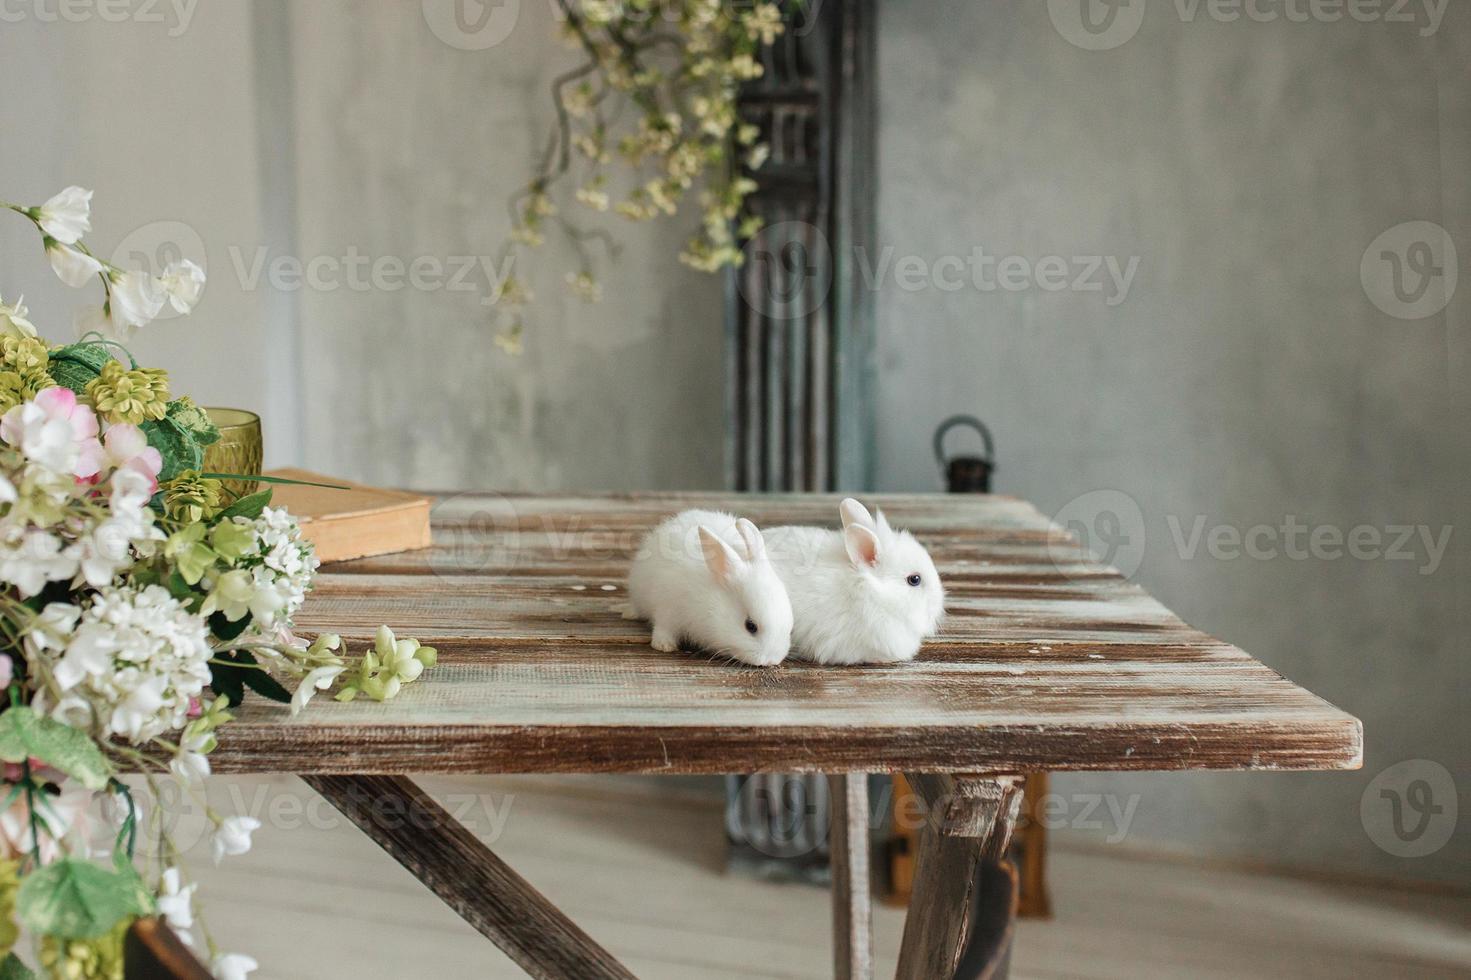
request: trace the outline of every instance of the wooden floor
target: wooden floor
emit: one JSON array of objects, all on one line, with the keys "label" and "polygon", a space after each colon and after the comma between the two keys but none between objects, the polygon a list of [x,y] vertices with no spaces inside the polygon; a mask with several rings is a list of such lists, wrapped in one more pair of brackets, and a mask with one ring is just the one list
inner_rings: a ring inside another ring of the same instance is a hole
[{"label": "wooden floor", "polygon": [[[641,977],[680,980],[735,977],[816,978],[829,975],[827,894],[809,886],[767,883],[723,874],[723,841],[718,801],[699,791],[651,794],[646,781],[520,777],[489,779],[430,779],[425,784],[513,865]],[[1022,923],[1012,974],[1021,978],[1104,977],[1471,977],[1471,897],[1341,885],[1121,856],[1101,849],[1059,849],[1053,863],[1054,921]],[[250,953],[262,963],[257,979],[522,977],[515,967],[296,779],[237,778],[211,780],[210,799],[221,811],[252,813],[265,823],[250,854],[213,868],[204,841],[189,851],[209,922],[222,948]],[[875,925],[879,976],[892,975],[903,919],[902,910],[878,907]],[[184,818],[176,829],[185,842],[201,837],[202,819]]]}]

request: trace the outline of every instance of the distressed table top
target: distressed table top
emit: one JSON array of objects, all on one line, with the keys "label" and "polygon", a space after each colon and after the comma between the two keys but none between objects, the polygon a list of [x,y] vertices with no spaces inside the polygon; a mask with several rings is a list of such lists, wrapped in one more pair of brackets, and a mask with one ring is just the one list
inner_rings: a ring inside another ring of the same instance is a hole
[{"label": "distressed table top", "polygon": [[1224,642],[1193,629],[1117,572],[1093,560],[1077,542],[1024,501],[1003,497],[874,494],[864,497],[929,546],[948,591],[943,632],[908,665],[824,667],[792,662],[768,670],[713,663],[695,654],[654,652],[646,625],[619,618],[627,563],[644,531],[669,513],[691,506],[731,508],[763,525],[814,523],[836,526],[838,496],[686,494],[567,496],[464,494],[441,497],[434,510],[434,548],[326,567],[297,622],[301,632],[339,631],[359,650],[381,622],[439,648],[439,666],[387,704],[319,701],[294,719],[283,706],[250,698],[212,757],[218,771],[355,773],[502,772],[962,771],[1252,769],[1345,769],[1361,764],[1361,723]]}]

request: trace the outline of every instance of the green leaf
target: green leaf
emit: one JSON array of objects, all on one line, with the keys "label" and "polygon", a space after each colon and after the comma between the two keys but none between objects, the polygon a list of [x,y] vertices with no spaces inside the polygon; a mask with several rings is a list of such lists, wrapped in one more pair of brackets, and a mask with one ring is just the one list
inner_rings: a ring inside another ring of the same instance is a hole
[{"label": "green leaf", "polygon": [[217,442],[220,437],[220,432],[203,408],[198,407],[189,397],[185,396],[168,403],[165,417],[178,429],[189,434],[198,445],[207,446]]},{"label": "green leaf", "polygon": [[75,858],[63,858],[24,877],[17,895],[18,918],[22,926],[34,935],[73,939],[92,939],[105,935],[124,919],[150,913],[151,905],[141,888],[136,871],[110,871],[92,863]]},{"label": "green leaf", "polygon": [[247,474],[212,472],[205,472],[200,474],[201,478],[225,480],[232,479],[258,481],[273,484],[309,486],[340,490],[347,490],[352,488],[343,485],[299,480],[258,474]]},{"label": "green leaf", "polygon": [[180,425],[174,418],[167,416],[161,420],[147,420],[141,425],[150,446],[158,450],[162,458],[162,467],[159,477],[161,483],[172,479],[185,470],[199,470],[203,465],[203,448],[193,433]]},{"label": "green leaf", "polygon": [[103,366],[114,357],[106,345],[95,343],[76,343],[58,348],[50,352],[47,371],[58,384],[68,388],[79,395],[85,394],[87,384],[99,375]]},{"label": "green leaf", "polygon": [[212,634],[221,641],[226,642],[234,640],[246,629],[253,617],[249,614],[244,615],[239,620],[231,621],[221,612],[212,613],[207,622]]},{"label": "green leaf", "polygon": [[190,599],[196,592],[177,568],[172,570],[167,582],[167,588],[173,598],[182,601]]},{"label": "green leaf", "polygon": [[262,696],[281,703],[290,703],[292,696],[288,690],[262,669],[246,669],[243,673],[243,682],[251,689]]},{"label": "green leaf", "polygon": [[230,707],[237,707],[242,703],[244,695],[244,668],[213,663],[211,667],[211,679],[210,686],[217,696],[224,699]]},{"label": "green leaf", "polygon": [[37,715],[31,708],[22,705],[9,708],[0,715],[0,758],[7,762],[20,763],[32,757],[79,780],[89,790],[100,790],[106,786],[113,771],[91,737],[84,732],[49,718]]},{"label": "green leaf", "polygon": [[38,980],[37,974],[30,970],[14,953],[9,953],[0,963],[0,980]]},{"label": "green leaf", "polygon": [[271,488],[267,488],[241,498],[233,503],[219,514],[219,520],[223,521],[236,517],[242,517],[253,520],[259,517],[265,507],[269,505],[273,492]]}]

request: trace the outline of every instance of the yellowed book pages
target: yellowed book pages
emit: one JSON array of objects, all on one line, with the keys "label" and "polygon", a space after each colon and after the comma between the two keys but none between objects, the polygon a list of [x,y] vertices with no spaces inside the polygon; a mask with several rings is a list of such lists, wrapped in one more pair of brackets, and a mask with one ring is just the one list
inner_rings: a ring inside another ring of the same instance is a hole
[{"label": "yellowed book pages", "polygon": [[294,468],[267,471],[266,476],[346,486],[343,490],[288,484],[272,484],[272,505],[286,508],[301,524],[303,536],[313,543],[320,561],[325,563],[424,548],[430,546],[430,498],[411,493],[370,487]]}]

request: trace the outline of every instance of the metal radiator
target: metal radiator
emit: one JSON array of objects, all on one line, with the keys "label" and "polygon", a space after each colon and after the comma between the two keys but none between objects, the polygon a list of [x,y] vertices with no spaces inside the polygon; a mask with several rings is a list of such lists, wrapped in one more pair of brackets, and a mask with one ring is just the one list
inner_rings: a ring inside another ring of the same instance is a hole
[{"label": "metal radiator", "polygon": [[[873,366],[872,298],[856,275],[856,251],[873,240],[876,17],[874,0],[812,0],[792,7],[786,33],[765,53],[765,74],[742,91],[741,117],[760,126],[772,152],[768,162],[751,176],[759,183],[750,207],[766,221],[766,228],[744,246],[745,263],[727,279],[727,482],[731,489],[757,491],[860,489],[871,486],[871,382]],[[820,776],[764,775],[728,778],[726,823],[734,862],[771,875],[825,877],[828,816],[827,784]]]}]

